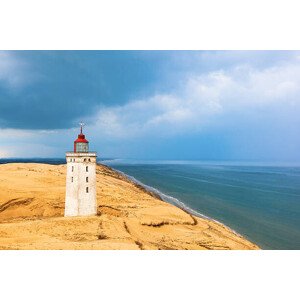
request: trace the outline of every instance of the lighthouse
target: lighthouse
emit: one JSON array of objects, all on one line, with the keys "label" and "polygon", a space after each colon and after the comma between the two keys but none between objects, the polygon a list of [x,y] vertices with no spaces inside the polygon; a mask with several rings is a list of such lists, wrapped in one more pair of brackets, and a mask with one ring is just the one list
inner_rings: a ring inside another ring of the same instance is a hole
[{"label": "lighthouse", "polygon": [[89,152],[89,143],[86,139],[83,133],[83,128],[84,124],[80,122],[80,133],[74,143],[74,152],[66,152],[67,170],[66,183],[65,216],[80,216],[97,215],[96,183],[96,160],[97,156],[96,152]]}]

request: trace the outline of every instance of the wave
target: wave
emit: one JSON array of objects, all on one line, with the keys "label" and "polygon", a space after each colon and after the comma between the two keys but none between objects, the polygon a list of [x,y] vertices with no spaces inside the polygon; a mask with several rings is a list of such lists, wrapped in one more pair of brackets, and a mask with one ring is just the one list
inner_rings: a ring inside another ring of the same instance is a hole
[{"label": "wave", "polygon": [[[175,174],[171,175],[174,177],[187,179],[191,181],[199,182],[204,183],[216,185],[225,186],[242,189],[251,190],[255,190],[260,192],[271,193],[286,195],[293,196],[300,196],[300,194],[283,192],[255,187],[246,186],[248,184],[249,186],[249,182],[241,180],[232,179],[232,178],[229,180],[233,181],[246,184],[246,185],[237,185],[226,183],[201,179],[196,178],[187,176],[179,175],[173,175]],[[286,188],[285,186],[275,185],[268,185],[264,183],[264,186],[277,188],[279,187]],[[214,178],[219,179],[223,179],[226,177],[216,177]]]}]

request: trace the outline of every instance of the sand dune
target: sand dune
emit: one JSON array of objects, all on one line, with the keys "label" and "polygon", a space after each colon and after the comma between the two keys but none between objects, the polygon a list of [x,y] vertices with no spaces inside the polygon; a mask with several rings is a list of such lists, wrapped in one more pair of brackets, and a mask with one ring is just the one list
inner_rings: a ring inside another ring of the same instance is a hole
[{"label": "sand dune", "polygon": [[61,165],[12,163],[0,165],[0,249],[258,249],[258,247],[224,226],[212,221],[193,216],[177,207],[164,202],[154,195],[132,182],[124,176],[105,166],[101,165],[97,166],[97,185],[98,215],[91,217],[63,217],[64,211],[66,165]]}]

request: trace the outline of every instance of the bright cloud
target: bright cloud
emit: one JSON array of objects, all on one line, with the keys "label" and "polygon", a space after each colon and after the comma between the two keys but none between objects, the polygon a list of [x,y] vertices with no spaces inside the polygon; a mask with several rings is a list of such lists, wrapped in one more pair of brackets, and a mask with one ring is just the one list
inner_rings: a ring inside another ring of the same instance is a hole
[{"label": "bright cloud", "polygon": [[7,149],[1,149],[0,152],[0,159],[2,158],[6,158],[12,156],[14,156],[14,153]]},{"label": "bright cloud", "polygon": [[190,76],[185,82],[181,89],[169,94],[159,94],[145,99],[132,101],[122,106],[106,107],[100,108],[96,118],[95,126],[102,134],[113,137],[124,138],[154,134],[165,135],[172,135],[189,131],[196,132],[219,121],[225,116],[233,112],[249,110],[253,112],[261,108],[267,108],[271,112],[273,106],[281,105],[299,109],[300,95],[300,64],[299,60],[292,63],[286,64],[260,70],[255,69],[247,65],[240,65],[230,69],[211,72],[197,76]]},{"label": "bright cloud", "polygon": [[30,130],[11,129],[1,129],[0,132],[0,138],[8,140],[17,138],[18,139],[25,139],[32,138],[36,136],[38,136],[39,132],[38,131]]},{"label": "bright cloud", "polygon": [[138,157],[161,158],[173,154],[173,158],[178,157],[224,159],[292,159],[299,160],[300,96],[300,54],[295,51],[180,51],[156,53],[116,52],[51,52],[0,52],[0,136],[2,143],[0,148],[2,156],[42,156],[63,157],[65,150],[72,150],[72,143],[78,132],[78,128],[71,128],[83,119],[88,124],[85,131],[93,149],[100,152],[101,156]]}]

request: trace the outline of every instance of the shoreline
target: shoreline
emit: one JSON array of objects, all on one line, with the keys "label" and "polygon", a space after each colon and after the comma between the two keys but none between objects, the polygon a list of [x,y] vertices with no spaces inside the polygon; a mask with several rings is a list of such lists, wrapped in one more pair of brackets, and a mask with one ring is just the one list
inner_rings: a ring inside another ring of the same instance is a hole
[{"label": "shoreline", "polygon": [[[127,174],[119,170],[112,168],[112,167],[102,163],[97,163],[97,165],[104,166],[110,169],[114,172],[116,172],[123,176],[128,180],[130,181],[138,187],[147,192],[152,196],[171,205],[173,205],[187,213],[195,217],[202,218],[211,221],[215,222],[231,231],[238,236],[251,242],[256,244],[255,242],[245,237],[244,236],[227,225],[211,217],[205,215],[199,212],[198,212],[184,204],[183,202],[176,198],[165,194],[153,187],[145,184],[140,181],[133,176]],[[168,201],[168,199],[172,199],[174,201]]]},{"label": "shoreline", "polygon": [[[227,225],[211,217],[205,215],[187,206],[183,202],[176,198],[165,194],[157,189],[151,186],[145,184],[140,181],[133,176],[127,174],[110,166],[103,163],[97,162],[97,166],[102,166],[108,169],[113,173],[118,173],[122,179],[124,179],[135,185],[136,187],[150,195],[155,198],[161,201],[165,202],[178,208],[182,210],[192,216],[200,218],[214,222],[226,228],[232,232],[236,235],[253,243],[256,244],[255,242],[247,238]],[[38,163],[36,162],[28,162],[28,164],[38,164],[36,165],[42,164],[54,166],[63,166],[67,164]],[[27,164],[27,162],[20,162],[20,164]],[[3,163],[4,164],[11,164],[11,162]],[[18,164],[16,161],[14,164]]]},{"label": "shoreline", "polygon": [[65,164],[54,165],[47,163],[9,163],[0,165],[0,249],[43,249],[47,250],[69,249],[128,250],[227,250],[254,250],[261,249],[258,245],[243,237],[227,226],[215,220],[188,209],[178,199],[170,198],[156,189],[148,186],[124,173],[103,164],[97,164],[96,171],[97,180],[96,185],[98,198],[97,215],[93,216],[71,217],[64,217],[66,173]]}]

